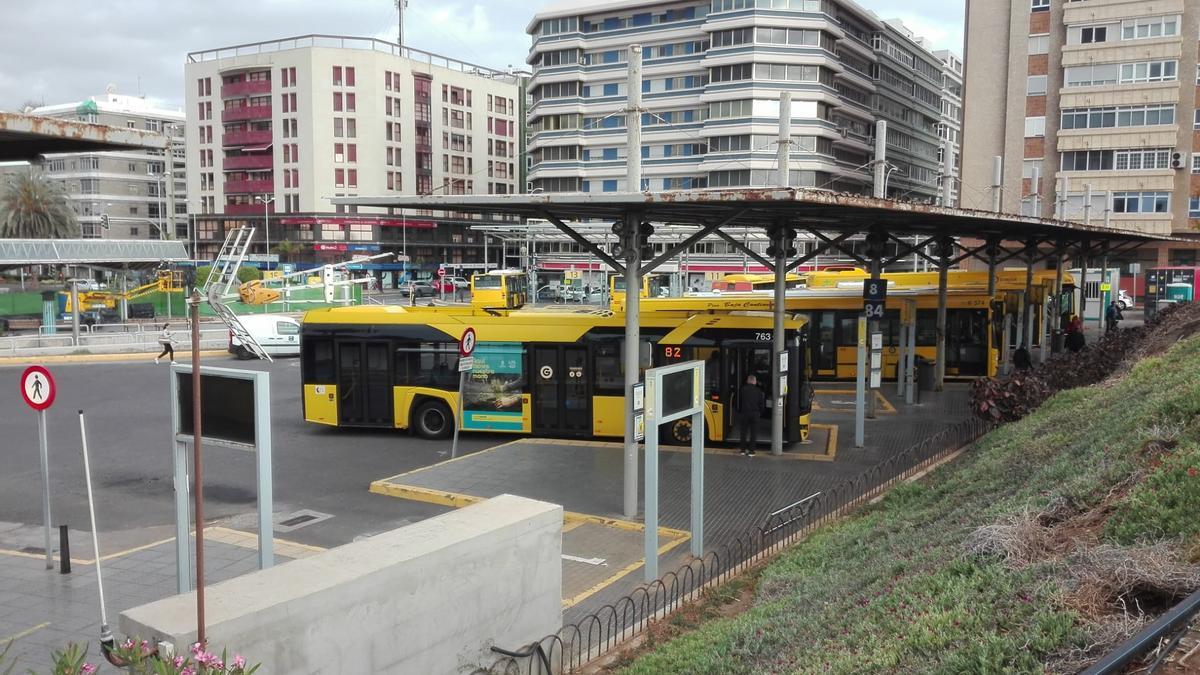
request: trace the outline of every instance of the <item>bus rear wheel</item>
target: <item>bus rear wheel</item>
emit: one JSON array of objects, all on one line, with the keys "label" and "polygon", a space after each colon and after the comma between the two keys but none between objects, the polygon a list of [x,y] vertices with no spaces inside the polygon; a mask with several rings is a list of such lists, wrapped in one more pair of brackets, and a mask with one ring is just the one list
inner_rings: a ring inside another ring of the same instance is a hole
[{"label": "bus rear wheel", "polygon": [[416,410],[413,417],[413,426],[418,436],[432,440],[448,438],[453,430],[453,417],[449,408],[442,401],[430,400],[420,405]]},{"label": "bus rear wheel", "polygon": [[670,423],[667,432],[669,442],[680,445],[690,445],[692,441],[692,424],[690,418],[683,418]]}]

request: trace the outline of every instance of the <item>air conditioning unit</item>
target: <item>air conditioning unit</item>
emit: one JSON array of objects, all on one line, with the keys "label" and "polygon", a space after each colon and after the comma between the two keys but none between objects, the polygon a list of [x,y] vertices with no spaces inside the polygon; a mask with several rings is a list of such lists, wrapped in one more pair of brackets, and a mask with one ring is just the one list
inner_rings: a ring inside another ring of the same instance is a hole
[{"label": "air conditioning unit", "polygon": [[1181,169],[1184,167],[1183,154],[1179,152],[1174,152],[1171,156],[1171,167],[1174,169]]}]

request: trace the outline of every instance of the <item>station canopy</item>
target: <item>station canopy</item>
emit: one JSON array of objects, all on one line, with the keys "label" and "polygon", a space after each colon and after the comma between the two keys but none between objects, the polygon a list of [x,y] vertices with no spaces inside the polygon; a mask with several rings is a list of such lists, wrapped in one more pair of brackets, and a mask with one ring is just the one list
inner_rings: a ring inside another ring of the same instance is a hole
[{"label": "station canopy", "polygon": [[152,267],[165,263],[175,263],[189,260],[184,243],[178,240],[116,240],[94,239],[0,239],[0,268],[45,264],[87,265],[105,267],[120,267],[141,268]]},{"label": "station canopy", "polygon": [[46,154],[110,151],[134,149],[150,149],[165,150],[168,140],[165,135],[153,132],[16,113],[0,112],[0,162],[33,161]]},{"label": "station canopy", "polygon": [[1171,239],[1127,230],[1084,223],[875,198],[823,190],[795,188],[742,188],[638,193],[545,193],[502,195],[412,195],[333,198],[334,204],[450,211],[494,216],[507,215],[572,222],[605,220],[615,222],[635,216],[646,222],[709,227],[720,222],[720,228],[764,228],[779,224],[804,230],[841,234],[867,233],[877,225],[893,236],[941,236],[979,238],[998,237],[1003,240],[1022,243],[1032,240],[1057,243],[1102,242],[1133,245]]}]

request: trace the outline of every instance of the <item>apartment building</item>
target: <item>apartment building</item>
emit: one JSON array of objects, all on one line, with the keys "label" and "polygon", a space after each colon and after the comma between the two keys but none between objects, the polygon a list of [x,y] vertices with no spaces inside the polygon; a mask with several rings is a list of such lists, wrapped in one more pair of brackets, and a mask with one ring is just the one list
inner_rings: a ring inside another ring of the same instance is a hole
[{"label": "apartment building", "polygon": [[527,60],[532,67],[530,123],[530,187],[541,191],[626,191],[626,154],[627,57],[630,45],[642,45],[643,148],[643,189],[661,190],[716,187],[779,185],[776,158],[780,92],[792,92],[792,150],[787,184],[869,194],[872,189],[871,167],[876,120],[888,120],[888,195],[932,201],[938,197],[944,88],[943,61],[898,23],[888,24],[850,0],[719,0],[680,2],[618,0],[574,4],[537,13],[526,27],[533,41]]},{"label": "apartment building", "polygon": [[960,55],[948,50],[937,50],[933,53],[943,64],[942,114],[941,119],[940,135],[944,142],[949,140],[954,155],[950,163],[951,173],[951,185],[950,206],[964,206],[961,202],[961,151],[963,116],[964,63]]},{"label": "apartment building", "polygon": [[967,5],[967,54],[963,186],[966,191],[987,192],[993,181],[993,156],[1003,156],[1002,203],[1003,211],[1063,217],[1154,234],[1196,239],[1196,243],[1174,243],[1141,250],[1127,259],[1152,265],[1197,264],[1197,226],[1200,222],[1200,115],[1197,111],[1197,54],[1200,37],[1200,4],[1184,0],[970,0]]},{"label": "apartment building", "polygon": [[287,239],[304,246],[308,254],[402,250],[424,264],[461,263],[482,258],[482,240],[462,223],[445,223],[422,214],[330,205],[332,196],[444,193],[457,194],[505,194],[519,191],[522,144],[519,77],[507,73],[370,38],[336,37],[314,35],[190,53],[185,64],[189,184],[199,215],[202,250],[213,251],[233,225],[272,216],[271,242]]},{"label": "apartment building", "polygon": [[[94,96],[82,101],[42,106],[30,110],[28,114],[170,134],[175,141],[169,166],[164,152],[149,149],[91,153],[46,155],[42,167],[51,177],[62,182],[80,222],[83,238],[125,239],[186,238],[188,234],[186,185],[183,140],[184,114],[178,110],[163,108],[142,97],[118,94],[111,85],[103,96]],[[167,192],[174,188],[175,232],[171,232]]]}]

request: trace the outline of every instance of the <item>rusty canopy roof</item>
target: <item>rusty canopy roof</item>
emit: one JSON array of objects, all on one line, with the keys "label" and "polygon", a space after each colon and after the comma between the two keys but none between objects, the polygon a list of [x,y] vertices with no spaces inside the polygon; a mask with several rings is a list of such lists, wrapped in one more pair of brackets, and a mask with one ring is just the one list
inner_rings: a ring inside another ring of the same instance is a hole
[{"label": "rusty canopy roof", "polygon": [[164,150],[167,146],[167,139],[165,135],[153,132],[8,112],[0,112],[0,161],[32,161],[46,154],[109,151],[132,149],[153,149]]},{"label": "rusty canopy roof", "polygon": [[537,218],[553,217],[565,221],[619,220],[634,214],[648,222],[703,225],[724,222],[729,227],[767,227],[782,220],[793,226],[829,233],[865,232],[878,224],[894,235],[944,235],[982,238],[993,235],[1009,240],[1046,239],[1063,242],[1140,242],[1167,241],[1171,238],[1082,223],[889,200],[823,190],[794,188],[740,188],[636,193],[545,193],[502,195],[410,195],[332,198],[334,204],[418,209]]}]

